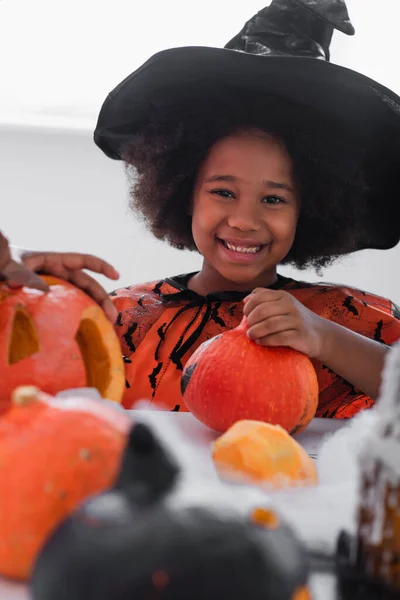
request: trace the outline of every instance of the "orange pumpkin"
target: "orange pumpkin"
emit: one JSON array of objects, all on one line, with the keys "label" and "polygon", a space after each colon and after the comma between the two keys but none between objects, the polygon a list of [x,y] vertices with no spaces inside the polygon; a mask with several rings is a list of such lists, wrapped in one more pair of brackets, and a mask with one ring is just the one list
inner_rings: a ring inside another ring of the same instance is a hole
[{"label": "orange pumpkin", "polygon": [[113,484],[118,473],[120,461],[132,422],[128,413],[105,402],[80,398],[54,399],[32,387],[22,387],[14,392],[12,408],[0,418],[0,574],[14,579],[27,579],[39,550],[51,531],[82,501],[95,493],[104,491]]},{"label": "orange pumpkin", "polygon": [[318,381],[313,365],[307,356],[292,349],[283,347],[271,348],[261,346],[247,338],[247,320],[245,317],[237,328],[215,337],[201,345],[193,354],[185,365],[181,384],[183,396],[187,407],[204,424],[217,431],[224,432],[237,421],[245,419],[264,421],[276,425],[280,425],[290,433],[298,432],[304,429],[315,415],[318,403]]},{"label": "orange pumpkin", "polygon": [[0,415],[9,405],[11,392],[19,385],[36,385],[49,394],[55,394],[62,390],[81,387],[95,387],[103,397],[120,402],[125,388],[124,365],[119,341],[113,327],[100,307],[88,296],[75,286],[52,277],[43,277],[50,284],[50,291],[46,293],[25,287],[13,291],[5,285],[0,285]]},{"label": "orange pumpkin", "polygon": [[296,440],[292,437],[281,427],[257,421],[244,420],[236,423],[224,434],[213,443],[212,454],[216,469],[222,479],[241,479],[272,488],[278,488],[290,486],[313,485],[317,484],[317,470],[314,462]]}]

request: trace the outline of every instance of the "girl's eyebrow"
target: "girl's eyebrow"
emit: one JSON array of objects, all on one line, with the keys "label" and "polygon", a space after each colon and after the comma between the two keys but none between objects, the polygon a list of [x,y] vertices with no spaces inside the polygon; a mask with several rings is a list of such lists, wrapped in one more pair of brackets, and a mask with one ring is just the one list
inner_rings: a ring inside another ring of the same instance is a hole
[{"label": "girl's eyebrow", "polygon": [[268,187],[278,189],[283,189],[293,193],[293,188],[288,184],[284,182],[276,182],[269,180],[267,180],[263,182],[267,188]]},{"label": "girl's eyebrow", "polygon": [[205,183],[208,183],[218,181],[232,182],[239,181],[240,179],[234,176],[230,175],[219,175],[217,174],[210,177],[205,180]]},{"label": "girl's eyebrow", "polygon": [[[287,191],[294,194],[293,188],[287,183],[283,182],[277,182],[270,180],[264,180],[263,183],[266,187],[274,189],[282,189]],[[236,177],[232,175],[222,175],[216,174],[206,179],[204,183],[209,183],[218,181],[233,182],[240,181],[240,178]]]}]

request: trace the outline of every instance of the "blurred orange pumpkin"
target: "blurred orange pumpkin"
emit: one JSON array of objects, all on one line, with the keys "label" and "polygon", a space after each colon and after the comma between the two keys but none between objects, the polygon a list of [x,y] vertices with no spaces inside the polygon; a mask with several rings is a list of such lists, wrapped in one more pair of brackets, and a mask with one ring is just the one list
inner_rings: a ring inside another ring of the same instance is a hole
[{"label": "blurred orange pumpkin", "polygon": [[84,499],[111,486],[118,473],[120,461],[132,422],[129,414],[122,409],[109,403],[76,397],[56,400],[40,392],[35,387],[21,387],[13,394],[13,405],[0,419],[0,574],[14,579],[28,579],[37,554],[50,532]]},{"label": "blurred orange pumpkin", "polygon": [[125,388],[124,366],[121,349],[116,333],[100,307],[86,294],[71,284],[52,277],[42,277],[50,286],[50,291],[46,293],[25,287],[13,290],[4,285],[0,285],[0,415],[9,405],[11,392],[19,385],[36,385],[49,394],[55,394],[62,390],[81,387],[95,387],[104,398],[120,402]]},{"label": "blurred orange pumpkin", "polygon": [[296,440],[289,435],[282,427],[256,421],[243,420],[236,423],[229,430],[213,443],[212,454],[216,470],[223,479],[240,479],[272,488],[277,488],[290,486],[313,485],[317,484],[317,470],[314,462]]},{"label": "blurred orange pumpkin", "polygon": [[280,347],[268,348],[257,344],[246,336],[247,319],[243,318],[241,324],[236,328],[213,338],[201,345],[193,354],[185,365],[181,385],[183,396],[187,407],[202,423],[219,432],[224,432],[237,421],[245,419],[264,421],[276,425],[280,425],[290,433],[302,431],[314,417],[318,403],[318,382],[314,368],[309,358],[303,354],[290,348]]}]

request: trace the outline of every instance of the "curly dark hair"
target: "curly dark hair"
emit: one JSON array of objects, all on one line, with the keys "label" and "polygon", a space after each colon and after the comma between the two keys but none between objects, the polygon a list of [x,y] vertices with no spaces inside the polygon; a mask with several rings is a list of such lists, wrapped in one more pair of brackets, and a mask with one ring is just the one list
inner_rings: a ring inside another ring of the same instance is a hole
[{"label": "curly dark hair", "polygon": [[296,178],[300,185],[301,209],[294,244],[283,262],[292,264],[301,269],[311,266],[319,270],[340,256],[355,250],[365,237],[364,216],[368,213],[363,147],[362,143],[336,122],[309,107],[299,106],[281,98],[260,97],[234,89],[228,90],[207,90],[199,97],[159,102],[157,107],[150,109],[145,125],[134,134],[122,153],[129,174],[133,174],[131,189],[131,206],[143,219],[155,237],[166,241],[176,248],[196,250],[191,229],[191,218],[187,213],[197,172],[209,149],[216,141],[235,132],[250,129],[262,130],[283,142],[292,159]]}]

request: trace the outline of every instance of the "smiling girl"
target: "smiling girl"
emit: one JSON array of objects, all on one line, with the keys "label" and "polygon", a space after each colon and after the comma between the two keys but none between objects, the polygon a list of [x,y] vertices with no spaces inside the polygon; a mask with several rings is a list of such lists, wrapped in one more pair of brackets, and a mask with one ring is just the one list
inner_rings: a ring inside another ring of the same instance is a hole
[{"label": "smiling girl", "polygon": [[348,417],[372,405],[378,393],[381,370],[387,347],[400,337],[399,311],[390,301],[343,286],[313,285],[280,276],[278,266],[290,262],[301,268],[309,266],[320,268],[336,257],[358,248],[371,233],[366,216],[369,209],[368,187],[358,137],[334,120],[285,99],[258,98],[242,89],[231,95],[224,90],[198,91],[198,104],[180,98],[153,113],[129,139],[121,155],[130,170],[135,167],[132,191],[132,206],[142,214],[153,233],[176,247],[195,249],[204,257],[201,271],[117,290],[112,297],[119,314],[116,325],[125,356],[127,385],[124,404],[129,407],[142,398],[151,398],[155,404],[174,410],[186,410],[179,386],[184,364],[200,343],[238,325],[245,313],[249,322],[248,336],[255,342],[267,346],[287,345],[312,357],[319,381],[320,393],[317,416]]},{"label": "smiling girl", "polygon": [[204,259],[200,271],[116,290],[111,296],[118,313],[116,324],[126,362],[126,408],[145,397],[170,410],[187,410],[179,386],[184,364],[201,343],[238,325],[245,314],[250,338],[263,346],[289,346],[306,354],[313,360],[320,387],[318,417],[346,418],[372,406],[378,394],[382,366],[388,347],[400,338],[400,311],[391,301],[350,287],[296,281],[278,274],[282,264],[320,269],[336,258],[364,248],[392,248],[400,239],[398,191],[400,184],[400,99],[391,91],[364,76],[329,62],[329,47],[334,28],[349,34],[354,33],[343,1],[277,0],[252,18],[226,48],[176,48],[156,54],[112,91],[102,106],[94,140],[109,158],[123,160],[133,177],[132,207],[146,222],[154,236],[178,248],[198,251]]},{"label": "smiling girl", "polygon": [[124,404],[129,407],[142,397],[171,410],[187,410],[180,389],[180,379],[185,363],[201,342],[236,326],[246,314],[250,339],[265,346],[289,346],[308,355],[314,363],[320,386],[318,417],[346,418],[372,405],[378,394],[381,370],[388,346],[400,338],[400,312],[391,301],[347,287],[322,284],[313,285],[281,276],[277,270],[283,264],[320,269],[336,258],[362,248],[392,248],[400,239],[400,220],[395,191],[399,187],[400,127],[400,98],[376,82],[329,62],[329,45],[334,28],[350,34],[354,32],[343,1],[316,3],[309,0],[276,0],[257,14],[225,48],[175,48],[157,54],[114,89],[103,104],[95,133],[95,142],[111,158],[123,160],[133,175],[132,205],[156,237],[177,247],[198,251],[203,258],[201,271],[117,290],[112,297],[119,314],[116,325],[125,357],[127,386]]}]

